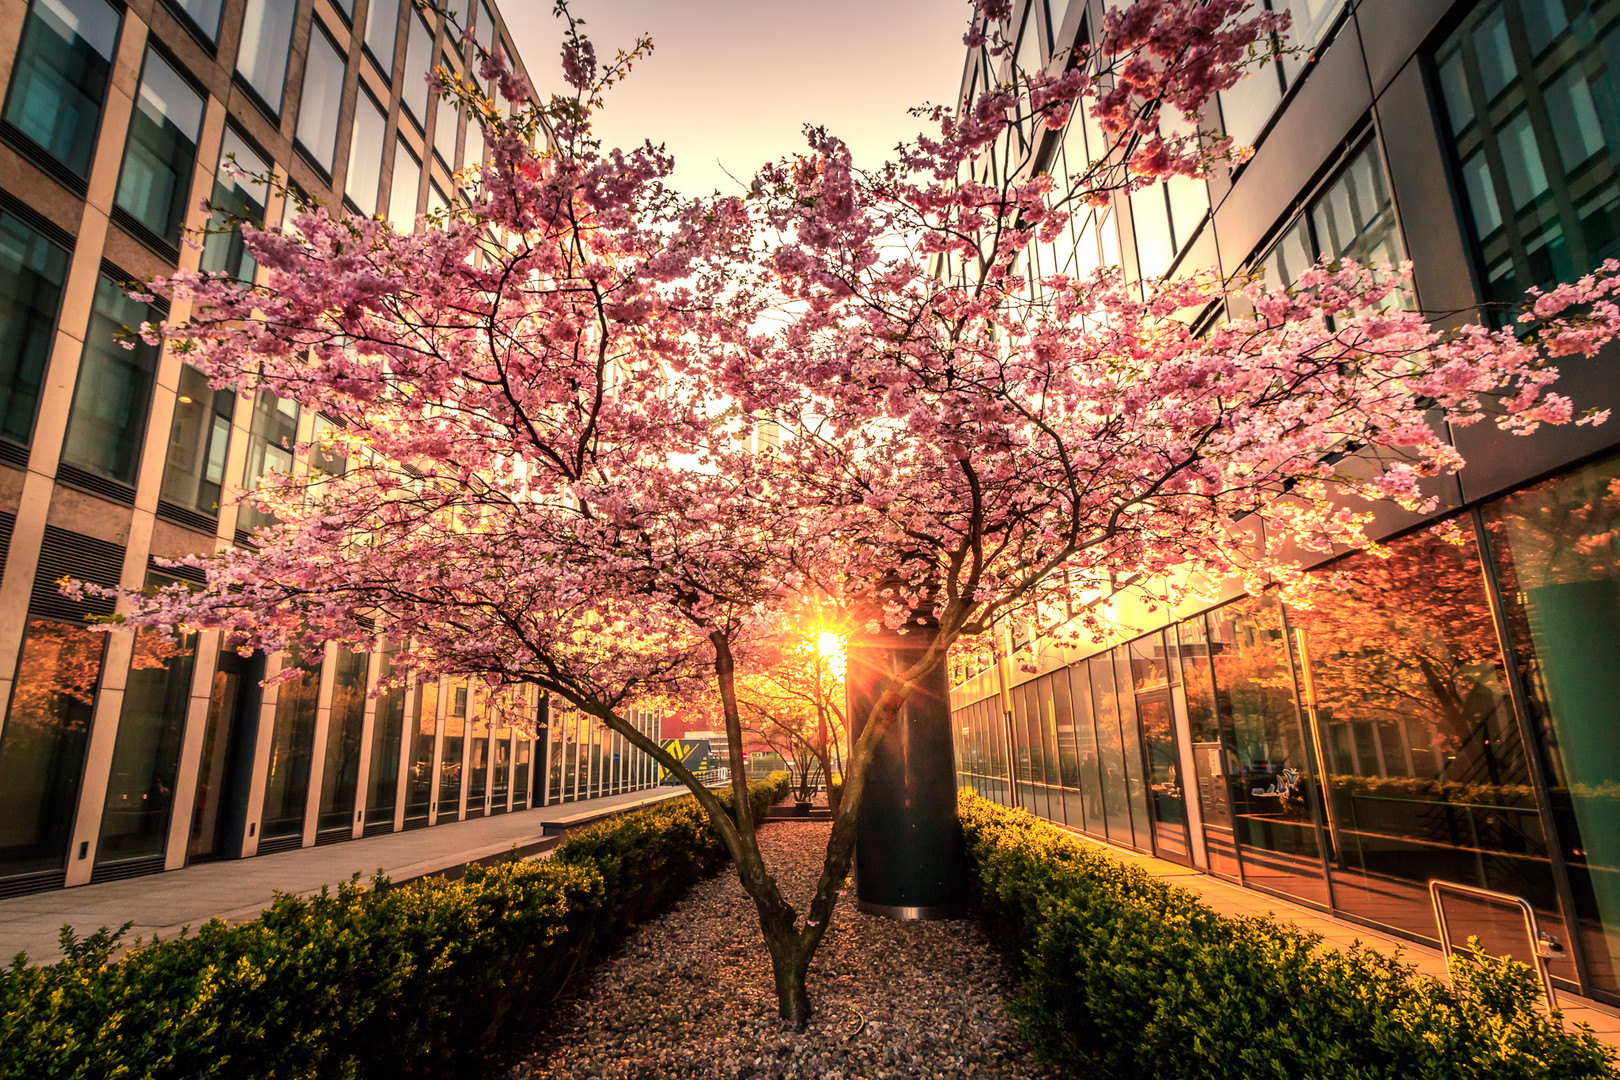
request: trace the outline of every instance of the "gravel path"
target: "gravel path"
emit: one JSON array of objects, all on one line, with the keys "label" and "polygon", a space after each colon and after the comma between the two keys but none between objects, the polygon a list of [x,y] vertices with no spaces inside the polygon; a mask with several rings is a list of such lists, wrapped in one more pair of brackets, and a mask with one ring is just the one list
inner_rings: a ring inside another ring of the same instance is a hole
[{"label": "gravel path", "polygon": [[[904,923],[862,915],[845,896],[812,965],[808,989],[816,1013],[804,1033],[785,1032],[778,1021],[769,965],[751,904],[729,867],[629,936],[614,954],[590,972],[580,989],[548,1022],[534,1049],[507,1074],[515,1080],[738,1080],[874,1080],[923,1078],[1044,1079],[1058,1074],[1034,1061],[1002,1008],[1001,997],[1012,991],[1012,976],[973,922]],[[760,830],[762,853],[786,893],[802,910],[816,880],[830,826],[819,823],[777,823]]]}]

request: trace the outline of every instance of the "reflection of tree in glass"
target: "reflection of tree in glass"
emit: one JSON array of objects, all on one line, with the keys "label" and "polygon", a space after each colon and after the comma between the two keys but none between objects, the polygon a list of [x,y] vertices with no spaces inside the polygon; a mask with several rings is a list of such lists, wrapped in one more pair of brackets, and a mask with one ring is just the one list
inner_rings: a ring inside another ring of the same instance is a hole
[{"label": "reflection of tree in glass", "polygon": [[[8,724],[36,730],[82,731],[88,725],[97,687],[105,634],[87,627],[46,620],[35,620],[28,623],[24,662],[20,663]],[[157,637],[142,633],[141,638]]]},{"label": "reflection of tree in glass", "polygon": [[1436,775],[1483,768],[1484,774],[1472,778],[1500,784],[1504,765],[1500,735],[1510,719],[1500,652],[1477,553],[1471,540],[1453,541],[1445,525],[1391,543],[1387,559],[1365,554],[1349,559],[1333,572],[1335,592],[1321,595],[1316,610],[1290,612],[1295,626],[1305,628],[1320,721],[1409,721],[1429,735],[1437,758]]}]

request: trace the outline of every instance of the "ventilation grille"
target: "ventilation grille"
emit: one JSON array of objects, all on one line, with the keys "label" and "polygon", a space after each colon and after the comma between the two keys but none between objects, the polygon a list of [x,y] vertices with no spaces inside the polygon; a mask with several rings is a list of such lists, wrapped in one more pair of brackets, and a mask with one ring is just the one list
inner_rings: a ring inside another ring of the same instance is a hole
[{"label": "ventilation grille", "polygon": [[0,899],[19,896],[61,888],[65,886],[65,870],[54,871],[4,878],[0,878]]},{"label": "ventilation grille", "polygon": [[233,538],[235,545],[240,548],[251,549],[256,547],[253,541],[251,531],[239,528],[235,530]]},{"label": "ventilation grille", "polygon": [[14,529],[16,518],[14,514],[0,511],[0,575],[3,575],[6,564],[10,543]]},{"label": "ventilation grille", "polygon": [[[159,235],[120,206],[114,206],[110,215],[113,222],[123,231],[149,250],[161,257],[169,264],[178,264],[179,249],[174,243]],[[131,279],[118,279],[122,281]]]},{"label": "ventilation grille", "polygon": [[392,816],[385,819],[367,824],[363,828],[362,836],[368,837],[390,833],[394,832]]},{"label": "ventilation grille", "polygon": [[56,477],[58,482],[123,505],[134,506],[135,487],[100,475],[69,464],[64,463],[59,465]]},{"label": "ventilation grille", "polygon": [[332,829],[317,832],[315,846],[319,847],[350,840],[352,836],[351,830],[347,827]]},{"label": "ventilation grille", "polygon": [[479,806],[480,807],[468,809],[463,820],[471,820],[484,817],[486,812],[483,807]]},{"label": "ventilation grille", "polygon": [[82,622],[91,617],[108,617],[114,613],[115,600],[103,597],[87,597],[74,601],[61,595],[56,583],[65,577],[107,587],[118,587],[125,549],[115,544],[47,525],[29,606],[30,614]]},{"label": "ventilation grille", "polygon": [[21,130],[9,122],[0,120],[0,138],[37,167],[51,176],[64,186],[82,197],[87,192],[87,181],[62,164],[51,154]]},{"label": "ventilation grille", "polygon": [[157,509],[157,517],[189,529],[203,533],[212,539],[217,533],[218,524],[216,517],[160,499]]},{"label": "ventilation grille", "polygon": [[404,823],[402,831],[411,831],[428,828],[428,817],[424,815],[419,817],[407,817]]},{"label": "ventilation grille", "polygon": [[124,860],[94,867],[90,881],[91,884],[122,880],[159,873],[164,870],[164,857],[159,855],[144,858]]},{"label": "ventilation grille", "polygon": [[490,816],[495,816],[507,813],[508,809],[504,802],[491,807]]},{"label": "ventilation grille", "polygon": [[256,855],[267,855],[300,848],[302,844],[302,838],[300,834],[291,836],[262,840],[259,844]]},{"label": "ventilation grille", "polygon": [[27,467],[29,456],[28,448],[6,439],[0,439],[0,461],[23,469]]}]

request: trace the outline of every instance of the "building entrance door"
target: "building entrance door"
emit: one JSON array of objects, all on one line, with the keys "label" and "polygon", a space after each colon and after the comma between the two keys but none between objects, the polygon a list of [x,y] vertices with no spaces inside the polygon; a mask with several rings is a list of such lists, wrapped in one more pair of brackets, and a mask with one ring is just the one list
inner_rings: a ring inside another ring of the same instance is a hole
[{"label": "building entrance door", "polygon": [[261,654],[247,660],[228,650],[221,654],[212,685],[187,855],[188,863],[240,857],[261,693],[258,684],[263,676],[264,661]]}]

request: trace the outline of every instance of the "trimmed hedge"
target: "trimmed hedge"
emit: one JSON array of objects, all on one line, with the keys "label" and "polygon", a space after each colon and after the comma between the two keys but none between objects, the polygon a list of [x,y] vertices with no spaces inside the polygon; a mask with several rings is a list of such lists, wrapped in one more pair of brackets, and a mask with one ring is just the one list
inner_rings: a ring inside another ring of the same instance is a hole
[{"label": "trimmed hedge", "polygon": [[1471,1080],[1614,1078],[1610,1052],[1587,1031],[1571,1036],[1537,1010],[1539,983],[1529,968],[1513,963],[1459,963],[1457,990],[1371,949],[1323,950],[1318,936],[1260,917],[1236,919],[1221,916],[1192,894],[1124,864],[1021,811],[1008,810],[964,791],[959,800],[974,898],[987,930],[1015,950],[1024,978],[1021,996],[1009,1004],[1036,1054],[1083,1077],[1205,1080],[1420,1078]]},{"label": "trimmed hedge", "polygon": [[[140,944],[117,959],[120,934],[105,930],[79,940],[64,928],[65,959],[52,965],[30,965],[22,955],[0,973],[0,1080],[163,1080],[288,1078],[445,1077],[471,1073],[507,1022],[554,995],[572,970],[597,953],[626,927],[725,862],[727,853],[694,798],[686,797],[627,814],[571,836],[546,860],[470,868],[454,883],[437,876],[397,887],[380,878],[363,887],[357,878],[309,898],[282,895],[255,921],[231,927],[215,919],[192,935]],[[758,813],[788,792],[787,775],[782,772],[750,787]]]}]

